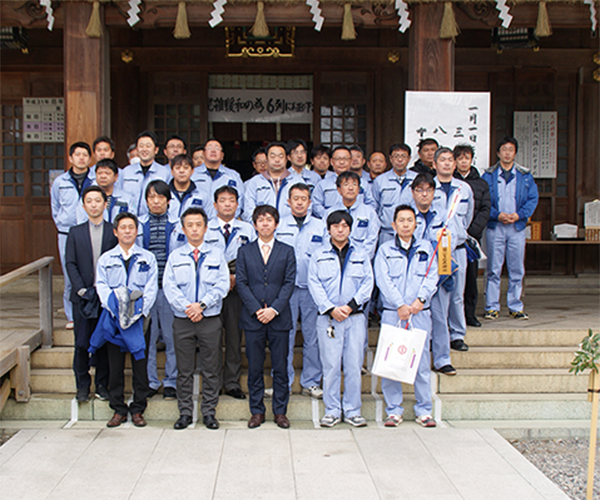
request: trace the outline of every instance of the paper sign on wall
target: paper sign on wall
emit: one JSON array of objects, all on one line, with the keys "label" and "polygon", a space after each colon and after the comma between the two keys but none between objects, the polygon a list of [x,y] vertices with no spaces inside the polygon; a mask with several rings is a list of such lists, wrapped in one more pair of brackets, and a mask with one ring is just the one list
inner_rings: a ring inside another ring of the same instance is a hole
[{"label": "paper sign on wall", "polygon": [[24,142],[40,142],[45,143],[64,142],[64,99],[55,97],[53,98],[23,98],[23,120]]},{"label": "paper sign on wall", "polygon": [[515,161],[520,164],[531,169],[534,178],[556,178],[557,172],[557,112],[514,112],[514,135],[520,146]]}]

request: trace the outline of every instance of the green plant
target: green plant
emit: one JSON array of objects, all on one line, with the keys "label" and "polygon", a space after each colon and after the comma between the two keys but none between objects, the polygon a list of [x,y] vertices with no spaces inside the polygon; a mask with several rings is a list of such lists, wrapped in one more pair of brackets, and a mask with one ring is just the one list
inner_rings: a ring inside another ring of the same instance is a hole
[{"label": "green plant", "polygon": [[591,328],[590,328],[587,336],[583,338],[578,350],[575,352],[575,356],[571,363],[571,367],[569,371],[575,374],[580,373],[587,369],[590,369],[598,372],[600,364],[600,333],[594,334]]}]

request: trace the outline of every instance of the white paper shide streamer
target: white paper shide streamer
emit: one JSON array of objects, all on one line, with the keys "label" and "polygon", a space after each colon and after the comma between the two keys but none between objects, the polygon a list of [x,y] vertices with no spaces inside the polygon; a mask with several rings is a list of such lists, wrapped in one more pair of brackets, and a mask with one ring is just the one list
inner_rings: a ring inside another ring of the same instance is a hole
[{"label": "white paper shide streamer", "polygon": [[313,15],[312,20],[315,24],[314,28],[316,31],[320,31],[322,27],[323,23],[325,19],[321,14],[322,11],[319,6],[319,0],[306,0],[306,5],[310,6],[310,13]]},{"label": "white paper shide streamer", "polygon": [[218,0],[213,3],[214,10],[211,13],[211,18],[209,22],[210,27],[213,28],[219,24],[223,21],[222,15],[224,12],[224,7],[228,0]]},{"label": "white paper shide streamer", "polygon": [[396,10],[399,17],[399,26],[398,30],[403,33],[409,28],[411,24],[411,20],[409,18],[409,13],[408,6],[404,0],[396,0],[395,5]]},{"label": "white paper shide streamer", "polygon": [[55,19],[53,15],[53,9],[51,4],[51,0],[40,0],[40,5],[44,7],[46,12],[47,18],[47,30],[52,31]]},{"label": "white paper shide streamer", "polygon": [[498,16],[502,21],[502,28],[508,29],[511,23],[513,16],[509,14],[509,9],[506,4],[506,0],[496,0],[496,9],[500,12]]},{"label": "white paper shide streamer", "polygon": [[592,31],[596,32],[597,26],[597,12],[594,4],[594,0],[584,0],[584,4],[588,4],[589,5],[590,13],[590,18],[592,26]]},{"label": "white paper shide streamer", "polygon": [[138,15],[140,11],[141,0],[129,0],[128,5],[129,3],[128,17],[127,21],[131,28],[141,20]]}]

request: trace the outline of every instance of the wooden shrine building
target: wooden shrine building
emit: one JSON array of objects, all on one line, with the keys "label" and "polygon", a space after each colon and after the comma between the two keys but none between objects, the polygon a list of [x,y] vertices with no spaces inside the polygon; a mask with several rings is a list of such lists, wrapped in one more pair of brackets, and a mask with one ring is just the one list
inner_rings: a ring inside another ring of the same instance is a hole
[{"label": "wooden shrine building", "polygon": [[[490,161],[495,162],[495,141],[513,133],[514,112],[557,112],[557,147],[556,176],[537,179],[541,200],[533,219],[542,222],[542,239],[549,240],[553,225],[566,222],[583,227],[583,205],[600,194],[600,53],[595,0],[539,0],[487,1],[384,0],[380,2],[317,0],[215,1],[196,0],[94,1],[4,0],[0,1],[1,51],[2,164],[0,168],[1,268],[2,273],[45,255],[57,255],[55,229],[50,216],[49,184],[52,172],[67,167],[67,146],[76,141],[92,142],[98,135],[107,134],[116,141],[118,165],[127,165],[126,150],[141,130],[153,129],[162,140],[174,133],[186,138],[189,150],[214,135],[225,145],[225,163],[248,177],[251,152],[264,141],[302,138],[312,145],[360,144],[367,151],[386,151],[393,142],[404,142],[405,92],[409,90],[491,92]],[[209,119],[209,94],[212,89],[299,89],[312,93],[312,122],[304,123],[218,121]],[[598,247],[530,245],[527,251],[527,273],[598,272]],[[25,103],[54,102],[64,101],[64,116],[55,117],[41,141],[32,140],[24,111]],[[500,26],[511,15],[509,28]]]}]

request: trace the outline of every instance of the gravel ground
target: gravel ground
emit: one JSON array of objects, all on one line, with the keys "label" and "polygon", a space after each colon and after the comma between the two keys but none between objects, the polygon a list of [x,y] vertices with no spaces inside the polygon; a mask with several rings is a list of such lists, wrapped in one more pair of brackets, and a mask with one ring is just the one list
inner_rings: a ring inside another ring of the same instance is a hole
[{"label": "gravel ground", "polygon": [[[586,500],[586,488],[589,447],[589,439],[571,439],[543,440],[511,440],[511,444],[525,457],[555,483],[573,500]],[[596,457],[596,463],[594,475],[594,499],[600,499],[600,447],[597,442]]]}]

